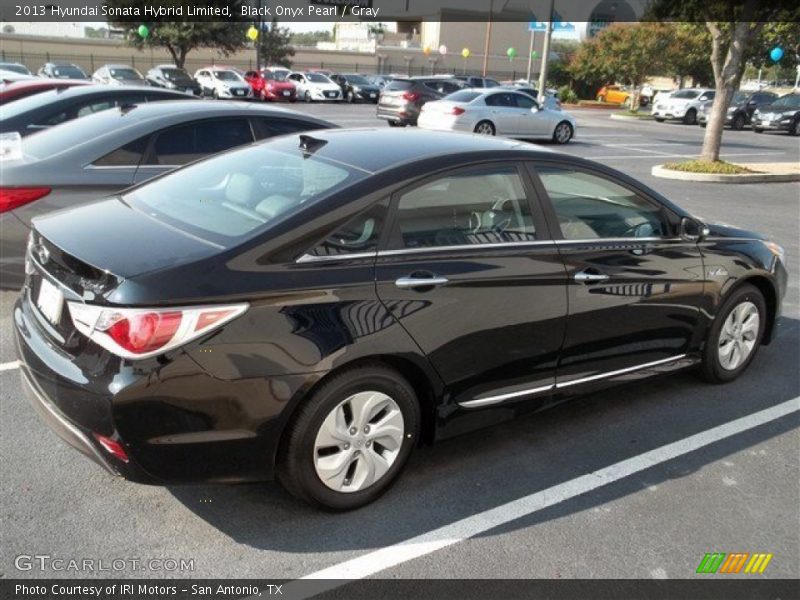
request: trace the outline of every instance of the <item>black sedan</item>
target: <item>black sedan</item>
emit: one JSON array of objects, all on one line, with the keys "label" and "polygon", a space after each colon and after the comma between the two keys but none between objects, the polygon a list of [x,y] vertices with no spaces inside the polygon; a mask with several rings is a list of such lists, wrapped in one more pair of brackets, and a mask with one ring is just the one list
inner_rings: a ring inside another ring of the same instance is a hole
[{"label": "black sedan", "polygon": [[348,103],[362,102],[377,103],[380,92],[380,88],[365,77],[357,74],[333,74],[329,77],[341,87],[343,97]]},{"label": "black sedan", "polygon": [[759,234],[703,223],[632,178],[599,164],[515,142],[423,131],[333,129],[278,138],[204,160],[103,201],[36,219],[29,246],[26,284],[14,309],[15,336],[24,387],[34,406],[61,436],[114,474],[145,483],[254,481],[276,477],[290,492],[318,506],[343,511],[375,500],[397,478],[413,448],[607,385],[695,366],[710,382],[729,382],[744,373],[760,346],[771,341],[787,282],[782,249]]},{"label": "black sedan", "polygon": [[180,69],[173,65],[159,65],[146,72],[145,79],[148,84],[155,87],[178,91],[198,96],[202,95],[202,88],[184,69]]},{"label": "black sedan", "polygon": [[[742,130],[745,126],[750,124],[755,111],[771,104],[778,99],[778,95],[771,92],[763,91],[752,93],[744,91],[736,91],[733,96],[726,112],[724,126],[728,126],[735,130]],[[702,127],[706,127],[710,118],[713,102],[706,102],[701,107],[697,116],[697,123]]]},{"label": "black sedan", "polygon": [[[19,289],[24,279],[24,257],[31,219],[57,209],[74,206],[109,195],[203,157],[272,136],[332,127],[330,123],[297,112],[233,102],[155,102],[112,109],[66,123],[22,139],[19,157],[3,159],[0,190],[0,287]],[[169,92],[183,98],[190,96]]]},{"label": "black sedan", "polygon": [[183,100],[193,98],[187,94],[169,90],[122,86],[114,87],[98,85],[87,85],[67,88],[61,88],[23,98],[3,108],[0,123],[0,133],[17,132],[23,137],[68,121],[89,115],[115,107],[165,100]]}]

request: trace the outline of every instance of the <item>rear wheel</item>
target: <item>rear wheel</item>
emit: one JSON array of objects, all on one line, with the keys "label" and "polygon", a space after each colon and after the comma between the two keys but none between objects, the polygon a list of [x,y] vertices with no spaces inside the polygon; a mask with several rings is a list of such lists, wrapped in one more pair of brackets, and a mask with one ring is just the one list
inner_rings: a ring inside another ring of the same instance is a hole
[{"label": "rear wheel", "polygon": [[736,379],[748,366],[755,356],[764,334],[767,314],[765,301],[760,291],[752,285],[746,284],[733,291],[721,307],[710,330],[703,353],[702,372],[705,379],[714,383],[724,383]]},{"label": "rear wheel", "polygon": [[333,377],[312,394],[294,416],[283,438],[276,467],[277,479],[291,494],[312,504],[333,510],[351,510],[372,502],[385,492],[400,474],[418,438],[420,415],[416,397],[409,383],[393,370],[377,364],[347,370]]},{"label": "rear wheel", "polygon": [[569,142],[573,136],[573,131],[572,127],[570,123],[566,121],[562,121],[555,127],[552,139],[556,143],[561,144],[565,144]]},{"label": "rear wheel", "polygon": [[311,103],[312,100],[311,95],[309,91],[305,91],[304,95],[303,96],[303,100],[307,103]]},{"label": "rear wheel", "polygon": [[695,109],[691,109],[686,112],[683,119],[683,123],[688,125],[692,125],[696,124],[697,120],[697,112]]},{"label": "rear wheel", "polygon": [[734,118],[731,125],[732,129],[737,130],[742,130],[745,125],[745,117],[741,114],[737,114]]},{"label": "rear wheel", "polygon": [[489,121],[484,120],[479,122],[474,129],[474,133],[482,135],[494,136],[496,133],[495,126]]}]

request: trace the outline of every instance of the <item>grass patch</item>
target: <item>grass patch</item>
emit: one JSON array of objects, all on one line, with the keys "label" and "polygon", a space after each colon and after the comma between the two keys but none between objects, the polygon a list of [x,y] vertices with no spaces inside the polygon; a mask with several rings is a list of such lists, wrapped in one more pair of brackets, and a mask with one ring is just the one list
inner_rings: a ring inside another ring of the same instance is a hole
[{"label": "grass patch", "polygon": [[719,161],[711,162],[699,160],[687,160],[687,161],[668,163],[664,164],[662,168],[677,171],[696,173],[733,175],[741,174],[756,173],[756,171],[737,165],[723,161]]}]

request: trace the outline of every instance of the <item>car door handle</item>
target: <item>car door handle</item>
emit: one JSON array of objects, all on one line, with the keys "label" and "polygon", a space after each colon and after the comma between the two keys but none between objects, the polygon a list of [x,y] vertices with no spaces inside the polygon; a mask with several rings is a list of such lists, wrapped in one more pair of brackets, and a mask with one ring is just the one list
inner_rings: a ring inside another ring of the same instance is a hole
[{"label": "car door handle", "polygon": [[591,272],[587,270],[576,272],[573,276],[574,281],[582,283],[589,283],[606,281],[610,278],[608,275],[597,272]]},{"label": "car door handle", "polygon": [[449,280],[445,277],[441,276],[421,277],[412,277],[402,277],[396,280],[395,283],[396,287],[403,289],[410,289],[428,287],[442,286],[447,284]]}]

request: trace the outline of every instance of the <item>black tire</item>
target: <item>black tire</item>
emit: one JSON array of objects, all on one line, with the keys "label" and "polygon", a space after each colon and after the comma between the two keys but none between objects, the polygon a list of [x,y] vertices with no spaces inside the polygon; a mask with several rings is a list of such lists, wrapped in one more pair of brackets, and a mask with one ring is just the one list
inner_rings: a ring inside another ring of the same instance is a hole
[{"label": "black tire", "polygon": [[[744,284],[737,288],[726,298],[716,316],[708,335],[703,351],[700,372],[705,380],[712,383],[726,383],[734,380],[745,371],[756,355],[762,340],[767,322],[767,315],[766,304],[762,294],[757,288],[749,284]],[[755,345],[749,355],[737,368],[730,370],[723,368],[720,362],[718,349],[721,331],[726,320],[733,310],[743,302],[750,302],[757,307],[759,315],[759,330],[755,341]]]},{"label": "black tire", "polygon": [[800,136],[800,118],[796,118],[792,125],[791,125],[788,134],[794,136]]},{"label": "black tire", "polygon": [[697,120],[697,112],[695,109],[691,109],[686,112],[683,119],[683,123],[688,125],[692,125],[696,124]]},{"label": "black tire", "polygon": [[347,92],[347,94],[346,99],[348,103],[352,103],[351,104],[355,102],[355,96],[352,90],[351,90]]},{"label": "black tire", "polygon": [[[552,141],[557,144],[566,144],[572,139],[574,135],[574,131],[572,125],[566,121],[562,121],[557,124],[554,130],[552,137]],[[560,139],[559,140],[558,135],[559,129],[566,125],[568,129],[569,133],[568,137]]]},{"label": "black tire", "polygon": [[700,123],[699,125],[703,128],[706,128],[707,127],[707,123]]},{"label": "black tire", "polygon": [[764,132],[764,130],[763,129],[754,127],[753,130],[755,133],[760,134]]},{"label": "black tire", "polygon": [[743,130],[746,123],[746,119],[742,113],[735,115],[731,125],[731,128],[738,131]]},{"label": "black tire", "polygon": [[214,100],[218,100],[219,98],[219,94],[217,89],[214,89],[212,92],[212,97]]},{"label": "black tire", "polygon": [[493,136],[496,135],[496,129],[493,123],[487,120],[483,120],[477,123],[473,131],[480,134]]},{"label": "black tire", "polygon": [[[283,435],[276,463],[276,478],[294,496],[316,506],[333,511],[343,511],[355,509],[374,501],[394,483],[402,471],[412,450],[418,441],[421,424],[420,410],[416,396],[410,384],[395,371],[378,363],[347,369],[332,377],[311,394],[296,411]],[[350,492],[341,492],[330,488],[318,477],[314,464],[314,445],[317,434],[325,419],[339,404],[352,395],[367,390],[374,390],[386,394],[397,404],[403,417],[404,427],[403,441],[396,459],[382,478],[362,490]]]},{"label": "black tire", "polygon": [[389,120],[388,123],[390,127],[402,127],[405,125],[404,124],[398,121],[393,121]]},{"label": "black tire", "polygon": [[312,101],[311,95],[309,91],[305,91],[303,97],[304,102],[309,103],[313,102]]},{"label": "black tire", "polygon": [[659,123],[663,123],[665,120],[664,118],[654,117],[654,120]]}]

